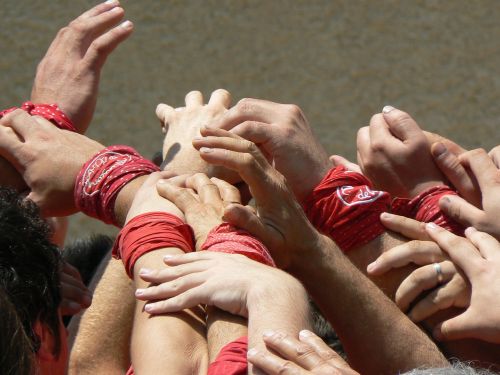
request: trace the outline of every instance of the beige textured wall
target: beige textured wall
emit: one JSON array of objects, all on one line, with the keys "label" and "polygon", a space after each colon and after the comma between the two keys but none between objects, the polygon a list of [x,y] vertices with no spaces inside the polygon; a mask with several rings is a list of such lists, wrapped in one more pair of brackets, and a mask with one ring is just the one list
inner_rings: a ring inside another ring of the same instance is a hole
[{"label": "beige textured wall", "polygon": [[[208,95],[214,89],[221,87],[229,89],[236,99],[248,96],[298,104],[302,107],[315,130],[329,151],[353,157],[355,153],[355,134],[384,104],[391,104],[412,113],[422,126],[453,138],[467,147],[492,147],[500,142],[500,1],[451,0],[447,1],[337,1],[226,0],[192,1],[122,0],[128,18],[136,24],[135,34],[109,60],[104,72],[99,104],[89,135],[107,144],[122,143],[133,145],[146,155],[151,155],[161,144],[153,108],[160,101],[180,106],[186,92],[196,88]],[[65,1],[61,0],[1,0],[0,56],[0,107],[17,104],[28,96],[35,66],[58,29],[93,3],[82,0]],[[73,220],[72,236],[84,230],[103,230],[80,216]]]}]

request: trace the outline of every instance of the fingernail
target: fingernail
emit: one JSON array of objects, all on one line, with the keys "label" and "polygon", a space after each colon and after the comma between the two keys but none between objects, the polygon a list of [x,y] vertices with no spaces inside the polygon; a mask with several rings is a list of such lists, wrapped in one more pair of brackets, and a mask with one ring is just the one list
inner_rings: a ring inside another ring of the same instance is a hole
[{"label": "fingernail", "polygon": [[477,229],[473,227],[469,227],[467,228],[466,228],[464,232],[466,235],[470,235],[478,231],[477,230]]},{"label": "fingernail", "polygon": [[[120,12],[121,10],[121,8],[119,7],[114,7],[114,8],[109,11],[112,12]],[[126,22],[128,21],[126,21],[122,23],[122,25]]]},{"label": "fingernail", "polygon": [[192,139],[195,140],[201,140],[204,138],[200,136],[196,136]]},{"label": "fingernail", "polygon": [[445,196],[440,199],[440,204],[444,206],[446,206],[450,205],[451,201],[449,198],[450,197]]},{"label": "fingernail", "polygon": [[68,303],[68,307],[72,310],[81,310],[82,306],[81,304],[80,304],[72,301]]},{"label": "fingernail", "polygon": [[374,271],[376,269],[377,265],[377,261],[375,261],[371,263],[367,266],[367,272],[370,273]]},{"label": "fingernail", "polygon": [[426,224],[426,229],[431,231],[435,231],[439,230],[439,227],[434,223],[431,222]]},{"label": "fingernail", "polygon": [[139,275],[147,275],[152,271],[149,269],[145,268],[141,268],[139,272]]},{"label": "fingernail", "polygon": [[172,259],[176,256],[174,255],[166,255],[163,257],[164,261],[167,261]]},{"label": "fingernail", "polygon": [[138,289],[135,291],[135,295],[138,296],[142,296],[144,293],[144,289]]},{"label": "fingernail", "polygon": [[271,330],[267,330],[269,331],[264,331],[263,333],[263,337],[265,337],[269,338],[273,336],[274,336],[275,332]]},{"label": "fingernail", "polygon": [[149,304],[147,304],[144,306],[144,310],[147,312],[149,312],[153,311],[153,306]]},{"label": "fingernail", "polygon": [[252,357],[256,355],[257,355],[258,351],[258,350],[254,348],[250,348],[252,349],[248,350],[247,355],[247,357]]},{"label": "fingernail", "polygon": [[118,2],[115,0],[108,0],[104,2],[106,3],[104,4],[108,4],[109,5],[110,4],[114,4]]},{"label": "fingernail", "polygon": [[[127,20],[123,22],[120,25],[121,27],[126,29],[131,27],[132,25],[131,21]],[[117,9],[119,8],[114,8]]]},{"label": "fingernail", "polygon": [[382,112],[385,113],[385,114],[390,112],[395,109],[393,106],[387,105],[383,107]]},{"label": "fingernail", "polygon": [[443,143],[439,142],[437,143],[436,143],[432,149],[434,156],[440,156],[448,151],[446,147]]},{"label": "fingernail", "polygon": [[301,338],[305,338],[312,337],[313,335],[313,333],[311,331],[307,330],[301,330],[299,333],[299,337]]},{"label": "fingernail", "polygon": [[213,149],[204,147],[202,147],[201,149],[200,147],[200,152],[203,153],[209,153],[213,152]]},{"label": "fingernail", "polygon": [[382,212],[384,213],[381,213],[380,218],[386,220],[390,220],[392,217],[392,215],[386,212]]},{"label": "fingernail", "polygon": [[86,306],[90,306],[92,301],[92,297],[89,295],[87,294],[83,296],[82,303]]},{"label": "fingernail", "polygon": [[157,184],[165,184],[168,182],[164,179],[161,179],[157,181]]}]

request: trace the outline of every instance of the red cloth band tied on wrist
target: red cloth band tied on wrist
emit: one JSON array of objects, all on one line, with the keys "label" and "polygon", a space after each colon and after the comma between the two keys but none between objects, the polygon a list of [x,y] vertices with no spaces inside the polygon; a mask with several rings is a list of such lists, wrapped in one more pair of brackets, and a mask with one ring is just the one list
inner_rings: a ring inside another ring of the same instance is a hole
[{"label": "red cloth band tied on wrist", "polygon": [[119,233],[114,243],[112,253],[113,257],[117,259],[122,259],[126,271],[129,277],[133,279],[133,269],[136,262],[141,256],[151,251],[163,248],[178,248],[186,252],[191,252],[194,248],[193,229],[176,216],[165,212],[149,212],[137,216],[130,220],[122,229]]},{"label": "red cloth band tied on wrist", "polygon": [[136,178],[160,170],[155,164],[144,158],[131,147],[118,145],[108,147],[102,150],[88,161],[83,167],[77,177],[75,185],[74,196],[76,207],[89,216],[97,218],[106,223],[116,225],[114,214],[114,204],[117,196],[120,191],[127,183]]},{"label": "red cloth band tied on wrist", "polygon": [[209,251],[244,255],[249,258],[256,261],[270,266],[275,267],[275,263],[269,253],[268,249],[256,238],[246,231],[235,227],[227,223],[223,223],[210,231],[204,243],[202,244],[201,249]]},{"label": "red cloth band tied on wrist", "polygon": [[247,360],[248,338],[244,336],[224,346],[221,350],[213,363],[211,363],[208,369],[207,375],[246,375],[248,368]]},{"label": "red cloth band tied on wrist", "polygon": [[392,212],[399,215],[413,218],[418,221],[425,222],[432,222],[448,230],[457,235],[463,236],[464,232],[464,228],[458,223],[451,218],[445,215],[443,211],[439,208],[439,199],[445,195],[452,195],[459,196],[456,192],[449,187],[444,185],[440,185],[428,189],[424,191],[417,196],[411,199],[401,198],[395,198],[392,203]]},{"label": "red cloth band tied on wrist", "polygon": [[[20,108],[25,111],[29,114],[33,116],[37,115],[42,117],[51,122],[59,128],[64,130],[68,130],[73,132],[77,132],[77,130],[70,119],[66,115],[56,104],[34,104],[29,101],[24,102]],[[8,109],[7,109],[0,112],[0,118],[13,111],[19,108],[17,107],[13,107]]]},{"label": "red cloth band tied on wrist", "polygon": [[341,249],[345,252],[365,244],[382,234],[385,230],[379,219],[380,213],[388,211],[391,199],[389,194],[385,192],[372,190],[372,184],[366,177],[359,173],[348,170],[341,165],[330,170],[320,183],[304,201],[303,206],[308,218],[317,229],[334,240]]}]

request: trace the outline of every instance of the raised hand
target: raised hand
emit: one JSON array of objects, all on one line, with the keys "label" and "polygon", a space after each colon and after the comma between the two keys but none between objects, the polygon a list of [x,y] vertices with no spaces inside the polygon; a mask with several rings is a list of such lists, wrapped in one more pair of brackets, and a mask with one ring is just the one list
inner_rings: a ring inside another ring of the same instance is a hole
[{"label": "raised hand", "polygon": [[359,374],[351,368],[338,354],[329,347],[318,337],[313,333],[307,330],[304,330],[299,333],[298,339],[290,336],[278,331],[271,331],[265,332],[263,338],[267,348],[269,351],[258,350],[253,348],[248,351],[248,361],[256,367],[267,374],[271,375],[286,374],[321,374],[328,375],[332,374],[341,375],[341,374],[350,375]]},{"label": "raised hand", "polygon": [[478,184],[481,195],[481,199],[479,207],[457,196],[445,196],[440,199],[440,208],[449,216],[466,226],[473,226],[477,229],[488,233],[500,240],[500,222],[498,219],[498,213],[500,209],[500,171],[493,161],[483,149],[476,149],[460,155],[460,161],[464,167],[468,169]]},{"label": "raised hand", "polygon": [[129,20],[118,25],[124,15],[124,10],[119,5],[118,0],[114,0],[100,4],[85,12],[59,31],[44,57],[38,66],[31,95],[31,102],[49,104],[56,103],[72,121],[80,133],[84,133],[88,127],[93,116],[96,104],[101,70],[109,54],[123,41],[129,37],[133,30],[133,25]]},{"label": "raised hand", "polygon": [[292,190],[299,200],[304,199],[322,179],[331,167],[327,153],[315,137],[309,124],[300,108],[294,105],[280,104],[258,99],[242,99],[218,120],[211,125],[215,128],[226,129],[258,145],[268,160],[272,160],[273,164],[278,171],[285,176]]},{"label": "raised hand", "polygon": [[214,123],[226,113],[231,103],[231,96],[229,92],[223,89],[218,89],[213,92],[207,104],[204,104],[203,95],[198,91],[190,91],[185,98],[185,107],[174,108],[165,104],[159,104],[156,109],[156,114],[161,123],[162,129],[166,134],[163,146],[163,159],[162,169],[171,171],[178,175],[185,174],[204,173],[211,177],[215,176],[231,182],[236,182],[240,179],[233,173],[222,168],[211,166],[201,159],[198,152],[193,148],[192,141],[200,135],[200,128]]},{"label": "raised hand", "polygon": [[455,235],[429,222],[426,227],[427,231],[431,238],[437,242],[443,250],[447,252],[454,263],[463,270],[472,287],[471,301],[469,306],[465,312],[436,326],[433,333],[438,340],[451,340],[463,338],[475,338],[494,343],[500,343],[500,305],[498,296],[500,292],[500,243],[493,237],[472,227],[468,228],[465,232],[467,239]]},{"label": "raised hand", "polygon": [[364,127],[359,130],[357,139],[358,163],[362,171],[374,184],[377,189],[386,191],[397,197],[413,198],[428,188],[443,184],[445,180],[441,173],[434,163],[426,136],[415,121],[407,113],[386,105],[381,114],[377,114],[372,117],[369,127]]},{"label": "raised hand", "polygon": [[[470,285],[449,259],[446,253],[430,238],[425,230],[425,224],[406,217],[383,213],[380,220],[388,229],[408,237],[410,241],[397,246],[385,252],[375,261],[367,266],[367,272],[373,276],[381,275],[392,269],[403,267],[411,263],[420,266],[402,281],[395,294],[395,301],[399,308],[408,314],[409,318],[416,322],[422,321],[439,311],[453,306],[463,308],[468,306],[470,301]],[[422,293],[430,290],[432,291],[422,298]]]},{"label": "raised hand", "polygon": [[87,160],[105,147],[82,135],[68,131],[58,129],[51,123],[39,117],[32,117],[22,110],[15,110],[0,120],[0,154],[10,162],[23,177],[30,191],[28,197],[40,207],[43,216],[64,216],[76,212],[73,195],[74,186],[76,177]]},{"label": "raised hand", "polygon": [[204,251],[165,258],[165,262],[168,267],[160,270],[142,270],[139,274],[142,279],[155,285],[142,289],[137,289],[136,296],[139,300],[150,301],[145,306],[145,310],[151,314],[159,314],[179,311],[202,304],[206,304],[217,307],[233,314],[247,317],[249,310],[259,304],[272,304],[277,295],[294,295],[305,296],[305,292],[299,282],[284,272],[251,260],[244,256],[240,255]]},{"label": "raised hand", "polygon": [[160,180],[157,185],[158,193],[176,205],[184,214],[187,222],[193,229],[195,236],[197,250],[204,243],[209,232],[215,227],[222,223],[222,219],[225,207],[228,203],[241,203],[240,196],[238,189],[226,182],[215,177],[209,178],[204,174],[198,173],[190,176],[185,175],[173,178],[170,180]]},{"label": "raised hand", "polygon": [[226,167],[237,172],[248,185],[256,203],[257,215],[253,209],[237,204],[231,204],[226,207],[224,215],[225,220],[248,231],[262,241],[270,251],[273,258],[278,266],[284,268],[292,266],[294,262],[302,262],[304,254],[321,241],[322,236],[313,228],[293,194],[284,176],[271,166],[257,146],[253,143],[233,133],[221,129],[211,128],[203,128],[202,133],[205,137],[193,141],[193,145],[200,150],[200,156],[210,164]]}]

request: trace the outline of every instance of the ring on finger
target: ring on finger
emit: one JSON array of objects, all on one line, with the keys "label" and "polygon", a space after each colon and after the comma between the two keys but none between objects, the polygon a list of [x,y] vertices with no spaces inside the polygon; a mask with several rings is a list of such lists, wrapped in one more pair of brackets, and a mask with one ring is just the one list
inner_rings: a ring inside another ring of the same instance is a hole
[{"label": "ring on finger", "polygon": [[442,284],[444,278],[443,275],[441,264],[437,263],[433,263],[434,270],[436,271],[437,276],[437,280],[439,284]]}]

